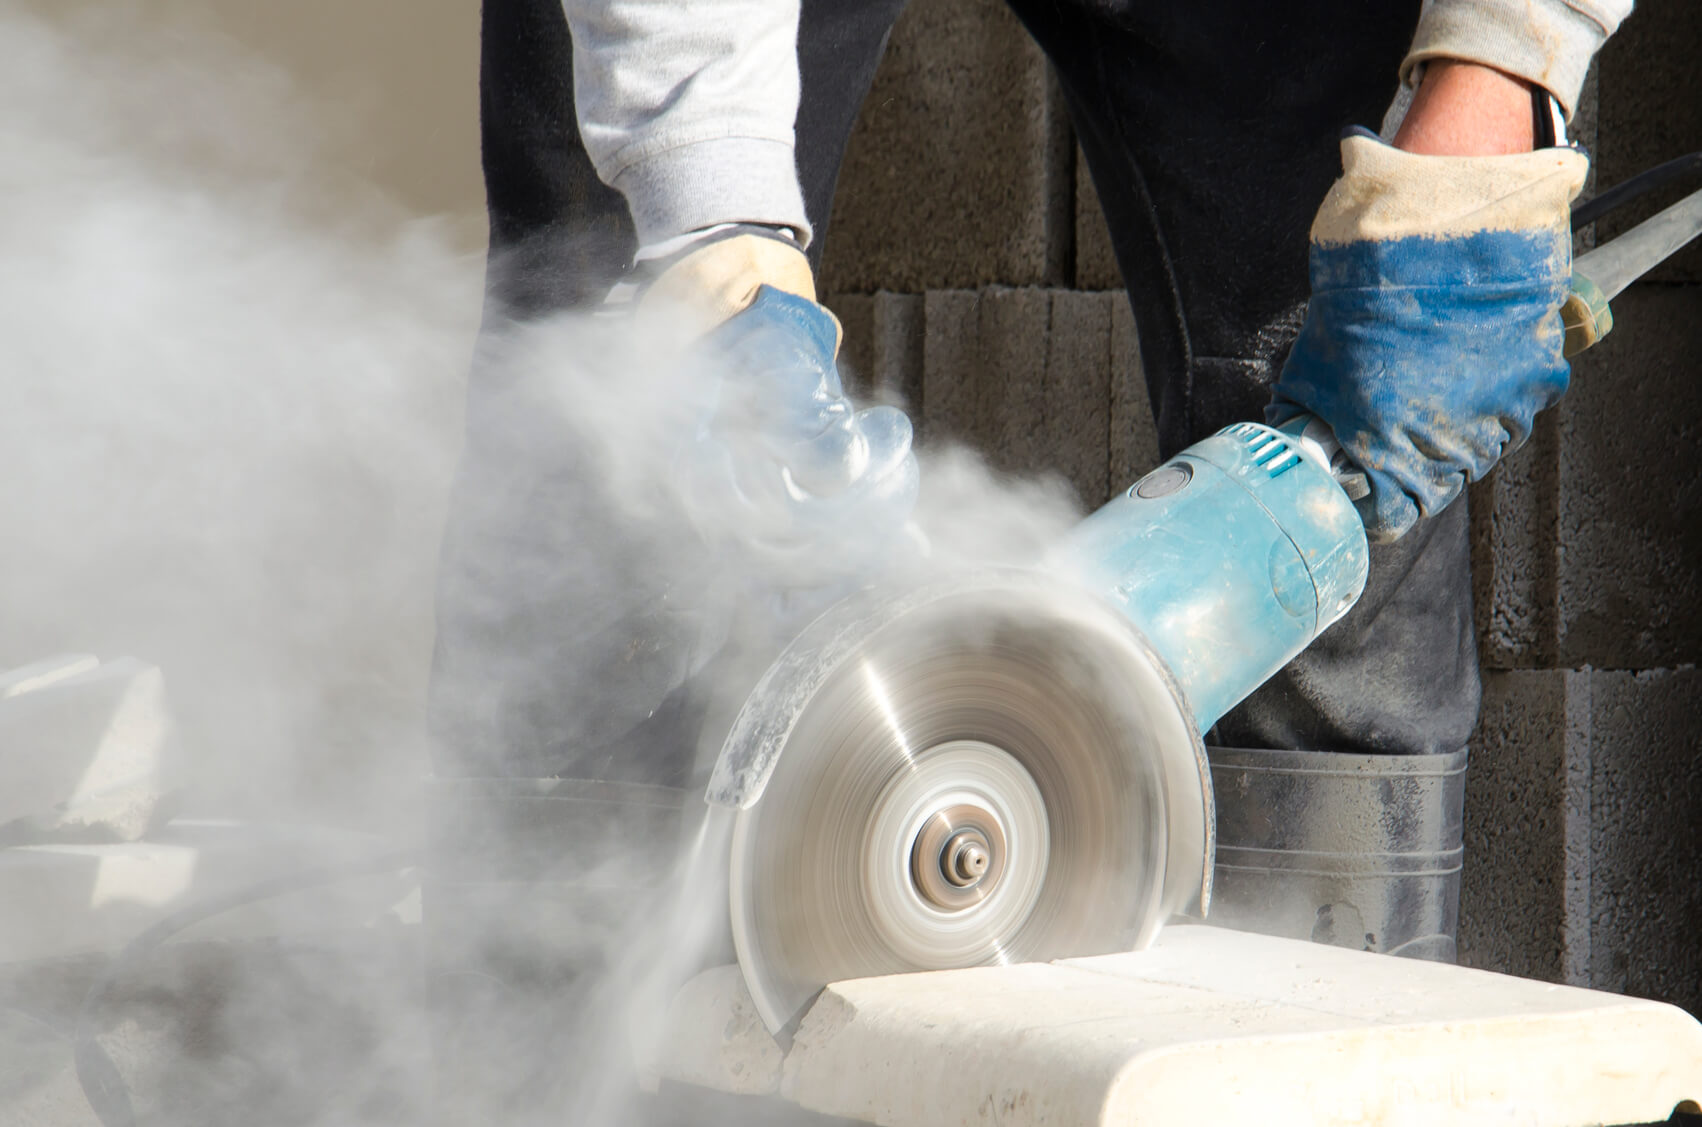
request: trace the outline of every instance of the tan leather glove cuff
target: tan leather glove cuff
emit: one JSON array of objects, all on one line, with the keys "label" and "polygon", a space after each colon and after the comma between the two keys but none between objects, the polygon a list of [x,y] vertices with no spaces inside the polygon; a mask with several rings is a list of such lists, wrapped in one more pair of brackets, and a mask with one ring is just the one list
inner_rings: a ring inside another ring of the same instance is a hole
[{"label": "tan leather glove cuff", "polygon": [[665,308],[673,315],[689,317],[698,333],[709,332],[750,306],[764,285],[816,302],[816,288],[808,260],[802,250],[782,240],[757,234],[742,234],[715,240],[675,261],[646,289],[639,303],[641,314]]}]

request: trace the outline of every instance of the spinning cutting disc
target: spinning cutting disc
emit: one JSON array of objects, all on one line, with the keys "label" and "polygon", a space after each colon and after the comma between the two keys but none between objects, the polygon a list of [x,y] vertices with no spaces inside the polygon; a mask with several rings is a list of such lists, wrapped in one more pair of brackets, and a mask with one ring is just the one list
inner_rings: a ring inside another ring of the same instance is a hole
[{"label": "spinning cutting disc", "polygon": [[[1167,863],[1179,848],[1185,873],[1203,865],[1202,824],[1195,732],[1168,679],[1123,618],[1096,601],[1035,585],[992,585],[941,593],[895,615],[871,615],[869,632],[848,646],[843,628],[822,651],[823,669],[791,653],[789,666],[809,683],[761,798],[739,814],[731,847],[731,906],[735,945],[757,1008],[772,1031],[786,1029],[827,982],[879,974],[1037,960],[1131,949],[1148,942],[1172,906],[1163,896]],[[1176,778],[1184,779],[1184,817],[1169,816]],[[796,685],[769,685],[780,696]]]}]

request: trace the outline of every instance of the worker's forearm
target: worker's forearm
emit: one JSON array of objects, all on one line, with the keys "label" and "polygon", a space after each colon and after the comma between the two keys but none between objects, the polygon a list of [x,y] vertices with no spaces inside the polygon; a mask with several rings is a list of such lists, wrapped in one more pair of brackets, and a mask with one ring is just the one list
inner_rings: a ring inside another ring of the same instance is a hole
[{"label": "worker's forearm", "polygon": [[1529,83],[1485,66],[1451,60],[1434,60],[1427,65],[1422,81],[1392,143],[1396,147],[1419,155],[1488,156],[1531,151],[1533,144],[1533,105]]},{"label": "worker's forearm", "polygon": [[1411,85],[1437,60],[1461,60],[1494,69],[1545,89],[1559,101],[1568,118],[1574,112],[1590,59],[1632,10],[1632,0],[1428,0],[1419,22],[1411,50],[1402,65],[1402,76]]},{"label": "worker's forearm", "polygon": [[574,96],[582,140],[600,176],[626,196],[642,243],[652,243],[716,223],[749,222],[792,227],[807,239],[808,227],[795,167],[793,128],[800,93],[796,45],[798,0],[563,0],[573,40]]}]

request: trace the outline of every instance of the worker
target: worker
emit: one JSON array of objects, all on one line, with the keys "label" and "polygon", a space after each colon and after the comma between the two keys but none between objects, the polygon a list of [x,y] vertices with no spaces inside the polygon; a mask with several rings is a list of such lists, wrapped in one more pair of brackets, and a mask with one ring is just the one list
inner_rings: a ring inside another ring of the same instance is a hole
[{"label": "worker", "polygon": [[[1569,205],[1583,183],[1588,160],[1561,138],[1593,55],[1631,9],[1631,0],[1217,0],[1181,5],[1145,0],[1009,0],[1056,70],[1129,293],[1163,457],[1234,422],[1315,413],[1370,478],[1360,509],[1373,545],[1368,590],[1350,614],[1209,733],[1214,746],[1286,752],[1283,771],[1300,785],[1348,755],[1449,755],[1465,748],[1480,707],[1464,489],[1530,434],[1533,416],[1566,390],[1558,311],[1570,278]],[[681,309],[701,326],[703,351],[737,357],[771,432],[736,476],[757,522],[792,521],[802,543],[853,524],[870,538],[897,535],[918,488],[908,426],[893,410],[856,411],[833,373],[840,331],[814,290],[839,161],[903,0],[565,0],[484,0],[481,85],[483,156],[492,229],[486,341],[508,324],[616,301]],[[432,709],[438,778],[511,776],[686,787],[705,701],[695,690],[720,641],[702,575],[611,506],[589,451],[557,432],[540,390],[499,363],[480,363],[469,384],[467,442],[443,558]],[[1355,945],[1445,955],[1452,949],[1452,907],[1387,904]],[[724,445],[713,419],[692,441]],[[1407,105],[1377,134],[1396,95]]]}]

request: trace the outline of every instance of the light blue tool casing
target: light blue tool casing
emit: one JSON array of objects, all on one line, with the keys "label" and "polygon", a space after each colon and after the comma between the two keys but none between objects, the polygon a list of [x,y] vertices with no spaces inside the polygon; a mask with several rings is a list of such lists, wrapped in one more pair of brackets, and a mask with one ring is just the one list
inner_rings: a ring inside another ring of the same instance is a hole
[{"label": "light blue tool casing", "polygon": [[1368,573],[1368,544],[1362,519],[1329,468],[1327,454],[1292,425],[1283,430],[1242,422],[1191,446],[1148,474],[1078,525],[1053,552],[1049,564],[1113,603],[1137,627],[1170,670],[1201,733],[1288,662],[1349,609],[1363,592]]}]

